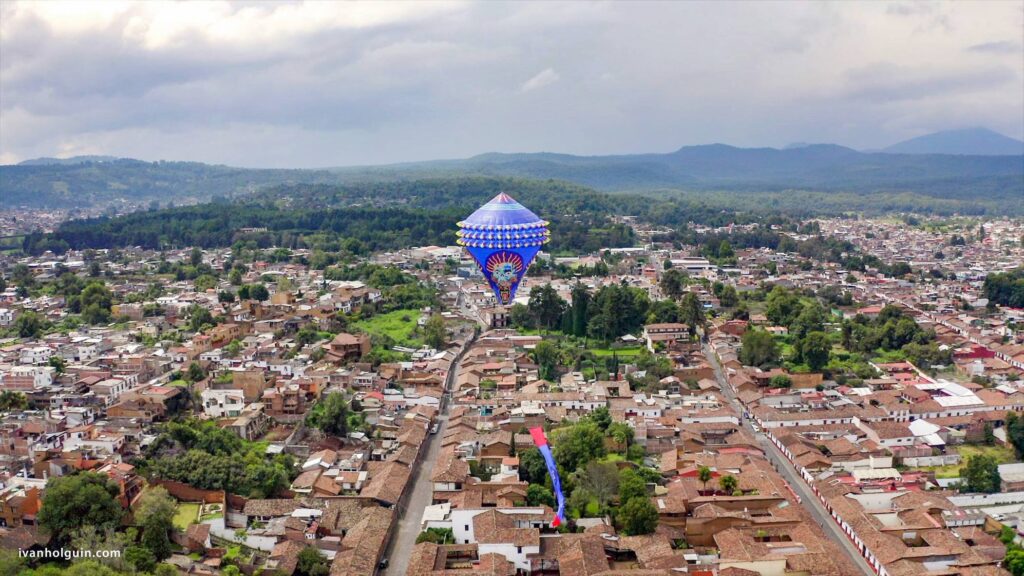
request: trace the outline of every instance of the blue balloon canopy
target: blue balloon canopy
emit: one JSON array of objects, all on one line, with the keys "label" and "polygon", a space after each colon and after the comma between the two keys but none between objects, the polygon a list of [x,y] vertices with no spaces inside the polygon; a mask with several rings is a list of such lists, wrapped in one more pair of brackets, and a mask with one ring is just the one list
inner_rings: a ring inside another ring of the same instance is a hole
[{"label": "blue balloon canopy", "polygon": [[549,240],[548,223],[503,192],[458,224],[460,228],[458,244],[464,246],[477,263],[500,303],[504,305],[510,304],[526,271],[543,244]]}]

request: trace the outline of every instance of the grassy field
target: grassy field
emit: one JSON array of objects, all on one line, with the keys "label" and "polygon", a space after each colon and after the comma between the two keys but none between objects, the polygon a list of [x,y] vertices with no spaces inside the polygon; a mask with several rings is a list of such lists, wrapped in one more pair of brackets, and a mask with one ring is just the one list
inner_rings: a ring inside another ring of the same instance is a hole
[{"label": "grassy field", "polygon": [[378,315],[366,320],[362,320],[353,324],[358,328],[372,335],[384,335],[393,339],[397,345],[415,347],[422,344],[422,340],[414,334],[420,314],[419,310],[403,309],[384,314]]},{"label": "grassy field", "polygon": [[173,520],[173,525],[180,530],[186,530],[189,524],[194,523],[197,519],[200,507],[199,503],[192,503],[180,502],[177,507]]},{"label": "grassy field", "polygon": [[937,478],[956,478],[960,477],[960,468],[965,465],[968,458],[975,455],[986,455],[991,456],[996,459],[997,464],[1011,463],[1015,461],[1015,455],[1013,449],[1009,447],[1000,445],[992,446],[964,445],[955,448],[961,456],[961,464],[955,465],[936,467],[922,467],[917,469],[935,472]]},{"label": "grassy field", "polygon": [[588,351],[592,353],[595,357],[611,357],[614,353],[619,357],[636,356],[642,353],[643,348],[639,346],[634,347],[624,348],[588,348]]}]

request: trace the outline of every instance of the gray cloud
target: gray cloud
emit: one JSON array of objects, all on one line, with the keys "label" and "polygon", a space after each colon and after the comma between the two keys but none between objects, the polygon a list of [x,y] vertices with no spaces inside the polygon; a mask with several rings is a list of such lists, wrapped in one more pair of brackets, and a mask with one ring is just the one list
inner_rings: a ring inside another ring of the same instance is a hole
[{"label": "gray cloud", "polygon": [[993,42],[987,42],[973,45],[968,47],[967,50],[973,52],[1019,55],[1024,51],[1021,42],[1009,41],[997,41]]},{"label": "gray cloud", "polygon": [[1024,132],[1020,3],[896,4],[728,3],[360,3],[133,4],[122,10],[78,12],[75,5],[31,2],[0,4],[0,163],[51,154],[104,153],[152,159],[189,159],[248,166],[328,166],[466,156],[487,151],[557,151],[587,154],[670,150],[686,144],[725,142],[745,146],[782,145],[794,141],[831,141],[859,147],[877,147],[924,132],[979,123],[1019,138]]}]

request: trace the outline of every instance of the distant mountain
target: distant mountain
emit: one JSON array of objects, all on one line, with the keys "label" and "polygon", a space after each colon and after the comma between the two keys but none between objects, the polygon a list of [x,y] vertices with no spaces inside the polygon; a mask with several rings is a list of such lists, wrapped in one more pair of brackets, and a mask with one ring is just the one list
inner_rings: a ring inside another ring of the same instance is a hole
[{"label": "distant mountain", "polygon": [[882,152],[897,154],[929,154],[1015,156],[1024,155],[1024,141],[1014,139],[985,128],[970,128],[966,129],[941,131],[910,139],[885,148]]},{"label": "distant mountain", "polygon": [[163,205],[202,202],[218,196],[236,197],[277,184],[343,184],[473,175],[565,181],[605,191],[681,190],[695,192],[717,191],[772,192],[799,190],[864,194],[910,192],[937,198],[964,200],[1018,200],[1024,193],[1024,162],[1021,157],[1002,155],[959,155],[867,153],[832,144],[812,144],[790,149],[741,148],[720,144],[684,147],[669,153],[597,156],[579,156],[551,153],[490,153],[462,159],[318,170],[265,170],[236,168],[189,162],[145,162],[127,159],[67,163],[0,166],[0,206],[69,207],[110,206],[136,209],[156,200]]},{"label": "distant mountain", "polygon": [[964,156],[869,154],[833,144],[818,144],[787,150],[768,148],[739,148],[722,144],[683,147],[671,153],[606,156],[577,156],[551,153],[485,154],[465,159],[402,164],[389,166],[334,169],[339,173],[358,179],[422,177],[455,174],[471,174],[564,180],[606,191],[626,191],[660,189],[705,190],[780,190],[797,189],[856,192],[905,191],[951,197],[973,197],[979,194],[1024,194],[1024,168],[1019,158],[1003,156]]},{"label": "distant mountain", "polygon": [[820,144],[811,143],[805,142],[794,142],[784,146],[782,149],[785,150],[789,150],[810,147],[808,146],[822,145]]},{"label": "distant mountain", "polygon": [[60,158],[44,157],[27,160],[19,163],[20,166],[37,166],[60,165],[73,165],[97,162],[108,162],[120,159],[113,156],[87,155],[65,158]]}]

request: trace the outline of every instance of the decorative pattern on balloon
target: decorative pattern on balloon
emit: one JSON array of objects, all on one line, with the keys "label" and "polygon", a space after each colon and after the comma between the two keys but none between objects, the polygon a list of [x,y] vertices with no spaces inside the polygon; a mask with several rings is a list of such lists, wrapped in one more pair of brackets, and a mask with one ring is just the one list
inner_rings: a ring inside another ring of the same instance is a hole
[{"label": "decorative pattern on balloon", "polygon": [[485,264],[485,274],[491,284],[497,286],[500,301],[504,303],[510,302],[514,291],[519,282],[520,276],[524,266],[522,258],[519,254],[502,250],[491,254]]}]

